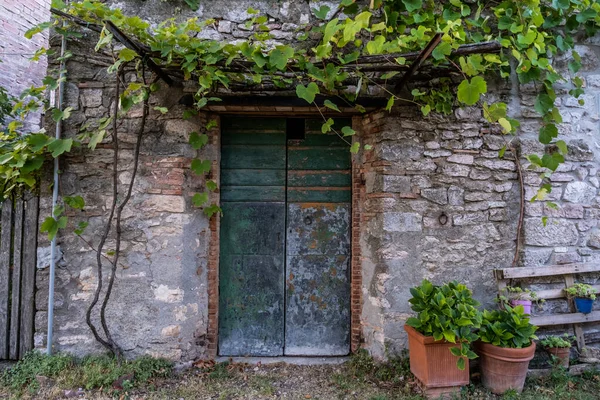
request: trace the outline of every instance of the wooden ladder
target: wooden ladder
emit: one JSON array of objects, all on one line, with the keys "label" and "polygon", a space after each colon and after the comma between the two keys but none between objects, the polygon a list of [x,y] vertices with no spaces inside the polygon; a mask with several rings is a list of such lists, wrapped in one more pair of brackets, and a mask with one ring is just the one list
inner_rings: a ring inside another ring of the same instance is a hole
[{"label": "wooden ladder", "polygon": [[[498,269],[494,270],[494,274],[497,282],[499,292],[503,291],[511,280],[558,276],[563,276],[565,287],[572,286],[575,282],[574,275],[595,272],[600,272],[600,263],[578,263],[576,264],[554,265],[550,266],[530,267]],[[573,325],[579,351],[585,348],[585,342],[583,330],[580,324],[600,321],[600,311],[593,311],[588,314],[583,314],[576,311],[575,305],[573,299],[567,300],[563,289],[540,290],[536,293],[539,299],[558,299],[563,298],[568,301],[570,313],[543,315],[545,316],[532,316],[530,320],[533,325],[540,326]],[[600,284],[593,286],[600,294]]]}]

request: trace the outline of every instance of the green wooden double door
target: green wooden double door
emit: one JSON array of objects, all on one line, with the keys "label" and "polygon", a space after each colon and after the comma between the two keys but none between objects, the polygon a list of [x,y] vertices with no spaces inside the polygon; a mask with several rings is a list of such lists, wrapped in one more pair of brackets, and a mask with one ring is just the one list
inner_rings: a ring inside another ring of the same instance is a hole
[{"label": "green wooden double door", "polygon": [[[298,119],[288,120],[281,118],[254,118],[222,117],[221,203],[223,213],[220,230],[219,320],[219,354],[223,356],[344,355],[349,354],[350,322],[350,282],[351,166],[349,146],[337,136],[321,134],[319,121]],[[305,124],[305,133],[290,135],[290,131],[303,131],[293,124]]]}]

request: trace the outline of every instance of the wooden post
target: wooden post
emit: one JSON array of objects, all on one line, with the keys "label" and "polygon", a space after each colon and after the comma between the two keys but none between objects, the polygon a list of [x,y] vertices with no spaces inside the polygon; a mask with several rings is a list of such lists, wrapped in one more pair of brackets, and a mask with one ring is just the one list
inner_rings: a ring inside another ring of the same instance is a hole
[{"label": "wooden post", "polygon": [[12,198],[8,198],[3,203],[2,207],[1,220],[0,253],[0,359],[8,359],[8,348],[9,340],[8,336],[9,330],[9,304],[8,300],[10,295],[10,273],[12,234],[12,213],[13,205]]},{"label": "wooden post", "polygon": [[23,251],[22,264],[22,282],[20,338],[20,358],[27,352],[33,349],[33,340],[35,305],[35,283],[37,252],[38,209],[40,199],[36,196],[28,195],[25,202],[24,223]]},{"label": "wooden post", "polygon": [[11,312],[9,338],[10,338],[9,347],[9,358],[14,360],[19,359],[19,342],[21,295],[21,267],[22,255],[23,233],[23,223],[24,201],[21,197],[15,200],[14,225],[13,260],[12,287]]},{"label": "wooden post", "polygon": [[[582,328],[580,324],[574,324],[573,326],[578,346],[578,350],[581,352],[585,346],[585,341],[583,332]],[[565,287],[571,286],[575,283],[573,275],[569,274],[564,275]],[[569,307],[571,312],[577,312],[573,299],[568,299]]]}]

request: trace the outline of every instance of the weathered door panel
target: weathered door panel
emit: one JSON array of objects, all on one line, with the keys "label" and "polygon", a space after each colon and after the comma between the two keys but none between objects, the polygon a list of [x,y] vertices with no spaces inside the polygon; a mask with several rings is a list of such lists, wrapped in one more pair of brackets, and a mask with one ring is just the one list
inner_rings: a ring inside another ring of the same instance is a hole
[{"label": "weathered door panel", "polygon": [[299,204],[288,204],[288,228],[286,266],[286,322],[285,355],[345,355],[349,353],[350,304],[349,253],[349,231],[350,213],[349,206],[344,204]]},{"label": "weathered door panel", "polygon": [[286,302],[285,355],[318,355],[331,356],[348,354],[350,350],[350,279],[349,272],[350,252],[351,190],[350,155],[348,147],[339,137],[311,131],[309,122],[305,140],[288,142],[287,173]]},{"label": "weathered door panel", "polygon": [[[223,212],[221,223],[219,294],[219,354],[227,356],[277,356],[283,354],[284,339],[285,209],[285,165],[286,153],[284,124],[279,121],[268,121],[232,118],[223,120],[221,174],[221,205]],[[257,126],[263,131],[257,132]]]}]

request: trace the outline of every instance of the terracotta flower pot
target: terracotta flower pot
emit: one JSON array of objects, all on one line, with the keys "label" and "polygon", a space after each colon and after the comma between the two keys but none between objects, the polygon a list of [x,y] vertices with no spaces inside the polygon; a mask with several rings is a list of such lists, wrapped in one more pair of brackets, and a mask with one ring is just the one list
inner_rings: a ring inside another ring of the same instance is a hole
[{"label": "terracotta flower pot", "polygon": [[557,357],[560,361],[560,365],[566,368],[569,368],[570,356],[570,348],[568,347],[564,348],[556,347],[554,348],[545,348],[546,351],[551,355]]},{"label": "terracotta flower pot", "polygon": [[457,366],[457,357],[451,354],[450,348],[455,347],[459,347],[459,345],[442,340],[436,341],[432,336],[425,336],[408,325],[404,325],[404,328],[408,334],[409,352],[410,358],[410,370],[426,389],[433,388],[441,388],[458,387],[469,384],[469,366],[468,359],[465,359],[466,365],[465,370],[459,370]]},{"label": "terracotta flower pot", "polygon": [[536,346],[534,341],[529,347],[520,349],[508,348],[504,348],[479,341],[474,343],[475,350],[480,358],[480,367],[483,385],[495,394],[502,394],[508,390],[513,389],[520,393],[522,392],[530,361],[534,356]]}]

